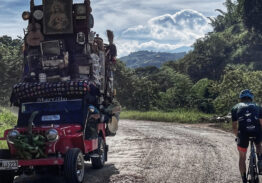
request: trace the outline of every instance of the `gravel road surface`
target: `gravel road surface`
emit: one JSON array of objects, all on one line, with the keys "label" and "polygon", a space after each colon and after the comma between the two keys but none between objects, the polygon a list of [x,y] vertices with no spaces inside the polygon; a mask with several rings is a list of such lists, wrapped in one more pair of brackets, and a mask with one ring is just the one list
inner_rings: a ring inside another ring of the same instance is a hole
[{"label": "gravel road surface", "polygon": [[[103,169],[97,170],[92,169],[89,162],[86,166],[86,172],[85,183],[170,183],[236,183],[241,181],[238,170],[238,155],[233,135],[220,130],[208,127],[208,125],[190,125],[152,122],[125,120],[121,120],[118,133],[115,137],[106,138],[109,145],[109,150],[108,161]],[[24,178],[18,177],[15,182],[18,183],[64,183],[63,178],[59,177],[30,177]]]}]

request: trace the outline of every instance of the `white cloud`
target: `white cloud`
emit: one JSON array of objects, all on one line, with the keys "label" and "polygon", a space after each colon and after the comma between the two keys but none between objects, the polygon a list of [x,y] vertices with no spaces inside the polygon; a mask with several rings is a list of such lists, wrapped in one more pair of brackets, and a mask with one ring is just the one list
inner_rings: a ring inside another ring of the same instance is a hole
[{"label": "white cloud", "polygon": [[145,25],[139,25],[135,27],[129,28],[123,31],[119,39],[120,39],[118,44],[119,50],[119,55],[122,56],[127,54],[130,52],[141,50],[164,51],[172,52],[176,49],[182,47],[188,47],[192,45],[195,41],[197,39],[204,36],[208,32],[212,30],[212,28],[209,24],[209,20],[202,14],[193,10],[187,9],[178,12],[172,15],[167,14],[150,19]]},{"label": "white cloud", "polygon": [[[138,1],[130,0],[91,0],[91,4],[95,21],[94,31],[100,34],[106,41],[105,34],[106,29],[110,29],[114,31],[117,43],[125,44],[127,46],[132,43],[129,41],[138,41],[138,45],[146,43],[146,45],[153,42],[170,47],[166,45],[185,45],[192,44],[198,36],[203,36],[206,32],[206,26],[201,26],[201,20],[194,19],[192,22],[190,18],[186,19],[184,16],[180,21],[178,17],[174,17],[174,13],[184,9],[193,9],[198,12],[200,12],[206,16],[216,16],[215,8],[225,10],[223,4],[226,0],[160,0],[142,0]],[[9,0],[0,0],[0,36],[6,34],[16,37],[16,35],[22,36],[23,32],[22,28],[25,28],[27,23],[22,21],[21,14],[24,10],[29,10],[29,1]],[[134,45],[129,48],[124,49],[134,51],[136,47]],[[119,45],[119,53],[126,53],[126,51],[121,51],[122,45]],[[35,0],[35,4],[41,4],[43,0]],[[73,0],[74,3],[84,2],[84,0]],[[156,44],[151,44],[156,48]]]}]

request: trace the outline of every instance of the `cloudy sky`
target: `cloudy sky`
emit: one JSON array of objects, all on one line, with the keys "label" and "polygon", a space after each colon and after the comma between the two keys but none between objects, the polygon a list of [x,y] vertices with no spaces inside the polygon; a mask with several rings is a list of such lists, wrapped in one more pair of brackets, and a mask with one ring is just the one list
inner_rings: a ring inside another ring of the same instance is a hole
[{"label": "cloudy sky", "polygon": [[[105,30],[110,29],[114,31],[115,35],[115,41],[118,48],[118,56],[123,56],[127,55],[131,52],[142,50],[176,52],[186,50],[188,50],[195,40],[203,36],[212,29],[208,23],[207,17],[217,16],[215,9],[220,9],[225,10],[223,4],[225,0],[138,0],[91,0],[95,22],[95,26],[93,30],[105,38]],[[22,12],[29,9],[29,0],[0,0],[0,36],[7,35],[14,37],[23,35],[23,29],[28,24],[22,20],[21,16]],[[35,0],[36,4],[40,4],[43,0]],[[74,2],[82,2],[79,0],[74,0]]]}]

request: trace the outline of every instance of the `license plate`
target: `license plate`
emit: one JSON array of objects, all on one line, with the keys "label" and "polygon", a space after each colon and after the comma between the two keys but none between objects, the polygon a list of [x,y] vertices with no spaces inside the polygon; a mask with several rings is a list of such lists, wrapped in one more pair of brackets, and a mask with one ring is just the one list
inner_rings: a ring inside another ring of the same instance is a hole
[{"label": "license plate", "polygon": [[42,116],[42,121],[59,121],[60,119],[60,115],[46,115]]},{"label": "license plate", "polygon": [[16,160],[0,160],[0,170],[14,170],[18,169],[18,161]]}]

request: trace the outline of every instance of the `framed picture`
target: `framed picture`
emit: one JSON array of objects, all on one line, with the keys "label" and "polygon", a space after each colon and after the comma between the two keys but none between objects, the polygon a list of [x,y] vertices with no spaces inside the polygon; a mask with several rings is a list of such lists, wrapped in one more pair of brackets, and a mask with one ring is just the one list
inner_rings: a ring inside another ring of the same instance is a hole
[{"label": "framed picture", "polygon": [[66,34],[73,33],[73,29],[72,12],[72,0],[43,0],[44,10],[44,20],[43,18],[44,24],[44,34],[48,35],[57,34]]},{"label": "framed picture", "polygon": [[86,9],[86,5],[84,4],[75,4],[75,9],[77,17],[78,16],[85,16],[87,14]]},{"label": "framed picture", "polygon": [[74,8],[75,12],[74,10],[75,14],[75,18],[78,20],[85,20],[87,16],[86,5],[84,4],[74,4]]}]

